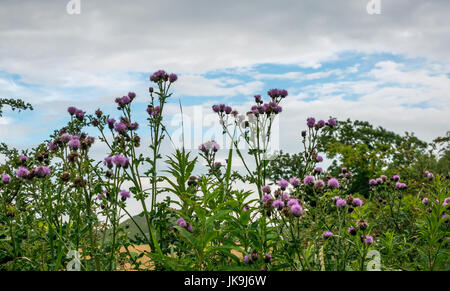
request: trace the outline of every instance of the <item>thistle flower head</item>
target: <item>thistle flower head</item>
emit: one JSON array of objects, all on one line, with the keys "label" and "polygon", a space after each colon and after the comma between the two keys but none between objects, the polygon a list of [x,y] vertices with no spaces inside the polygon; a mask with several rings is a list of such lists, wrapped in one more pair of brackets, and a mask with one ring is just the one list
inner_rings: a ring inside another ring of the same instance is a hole
[{"label": "thistle flower head", "polygon": [[171,83],[175,83],[173,82],[177,81],[178,77],[176,74],[172,73],[169,75],[169,82]]},{"label": "thistle flower head", "polygon": [[325,240],[326,239],[327,239],[333,236],[333,233],[329,231],[325,232],[322,234],[322,236]]},{"label": "thistle flower head", "polygon": [[285,180],[280,180],[278,183],[278,184],[282,190],[284,190],[289,186],[289,182]]},{"label": "thistle flower head", "polygon": [[307,118],[307,126],[310,128],[314,127],[315,122],[315,118],[311,117]]},{"label": "thistle flower head", "polygon": [[8,174],[4,174],[2,177],[2,182],[6,184],[10,183],[11,179],[11,178]]},{"label": "thistle flower head", "polygon": [[337,125],[336,119],[332,118],[328,120],[327,124],[329,127],[333,127]]},{"label": "thistle flower head", "polygon": [[395,188],[399,190],[403,190],[407,188],[407,185],[404,183],[398,182],[395,184]]},{"label": "thistle flower head", "polygon": [[281,210],[284,206],[284,202],[281,200],[275,200],[272,204],[273,207],[279,210]]},{"label": "thistle flower head", "polygon": [[151,81],[155,83],[156,83],[166,80],[164,79],[168,79],[168,77],[167,73],[163,70],[158,70],[151,75],[150,80]]},{"label": "thistle flower head", "polygon": [[112,162],[117,166],[115,167],[120,167],[127,168],[129,164],[129,159],[123,155],[119,154],[114,156],[113,155]]},{"label": "thistle flower head", "polygon": [[328,187],[333,189],[334,188],[338,188],[340,187],[339,182],[336,178],[331,178],[328,182]]},{"label": "thistle flower head", "polygon": [[303,210],[302,206],[301,205],[297,203],[298,204],[293,204],[290,208],[291,211],[294,216],[298,217],[302,214]]},{"label": "thistle flower head", "polygon": [[34,171],[35,175],[40,178],[44,178],[50,175],[50,169],[46,166],[38,166]]},{"label": "thistle flower head", "polygon": [[125,201],[126,199],[131,197],[130,192],[125,190],[123,190],[119,193],[120,195],[122,200]]},{"label": "thistle flower head", "polygon": [[77,108],[73,106],[69,106],[67,110],[70,115],[72,116],[76,113],[77,109]]},{"label": "thistle flower head", "polygon": [[304,179],[304,184],[308,186],[313,186],[315,182],[315,180],[314,176],[309,176],[311,175],[307,176]]},{"label": "thistle flower head", "polygon": [[121,122],[120,123],[116,123],[114,126],[114,130],[119,133],[125,133],[127,129],[127,125]]},{"label": "thistle flower head", "polygon": [[74,138],[72,138],[68,143],[68,145],[71,149],[76,150],[81,146],[81,144],[79,140],[80,139]]},{"label": "thistle flower head", "polygon": [[371,245],[373,242],[373,237],[369,235],[365,235],[363,238],[363,242],[367,245]]},{"label": "thistle flower head", "polygon": [[297,188],[300,184],[300,179],[296,177],[293,177],[289,179],[289,183],[294,187]]},{"label": "thistle flower head", "polygon": [[345,207],[346,203],[347,205],[346,200],[340,198],[335,201],[337,202],[335,202],[337,207],[340,208]]},{"label": "thistle flower head", "polygon": [[287,204],[288,207],[291,207],[296,204],[299,204],[299,202],[296,198],[293,198],[289,199],[289,200]]},{"label": "thistle flower head", "polygon": [[30,173],[25,167],[22,167],[18,168],[16,172],[16,176],[19,178],[26,178]]},{"label": "thistle flower head", "polygon": [[363,203],[363,201],[359,198],[353,198],[352,205],[353,203],[353,206],[357,207],[361,207]]},{"label": "thistle flower head", "polygon": [[271,193],[271,187],[269,185],[265,185],[261,187],[261,191],[264,193],[268,193],[267,194]]}]

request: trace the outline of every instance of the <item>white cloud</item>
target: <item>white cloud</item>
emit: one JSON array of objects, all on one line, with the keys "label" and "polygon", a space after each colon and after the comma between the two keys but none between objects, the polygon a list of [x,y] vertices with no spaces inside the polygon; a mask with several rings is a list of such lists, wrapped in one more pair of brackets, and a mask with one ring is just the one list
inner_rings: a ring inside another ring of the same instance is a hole
[{"label": "white cloud", "polygon": [[288,63],[308,67],[319,68],[324,60],[336,59],[338,53],[349,50],[362,53],[385,52],[396,53],[411,57],[426,57],[448,64],[450,60],[448,53],[449,44],[450,20],[447,16],[450,10],[450,3],[445,0],[440,1],[402,0],[383,2],[383,14],[375,16],[368,15],[365,8],[366,2],[357,0],[333,2],[322,0],[290,1],[275,2],[267,0],[258,1],[258,6],[252,1],[181,1],[167,1],[161,2],[138,0],[126,3],[116,0],[102,0],[82,1],[82,14],[67,15],[64,1],[57,4],[53,1],[2,1],[0,16],[1,55],[0,68],[21,75],[26,82],[50,85],[103,83],[113,85],[108,75],[114,76],[122,72],[148,72],[164,67],[171,71],[197,74],[213,70],[267,63]]}]

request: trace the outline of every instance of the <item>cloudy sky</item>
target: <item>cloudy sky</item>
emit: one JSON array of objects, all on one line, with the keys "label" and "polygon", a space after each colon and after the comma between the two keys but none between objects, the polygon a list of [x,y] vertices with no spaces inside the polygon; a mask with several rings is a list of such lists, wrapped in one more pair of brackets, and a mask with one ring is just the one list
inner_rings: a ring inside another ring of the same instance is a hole
[{"label": "cloudy sky", "polygon": [[[212,103],[226,103],[243,111],[249,106],[254,94],[264,95],[270,88],[285,88],[290,92],[283,105],[284,111],[280,118],[280,147],[290,152],[299,151],[298,138],[307,117],[368,120],[374,124],[401,133],[408,131],[427,141],[444,134],[450,127],[450,0],[381,0],[381,15],[369,15],[365,9],[369,0],[282,0],[278,1],[254,0],[140,0],[126,1],[104,0],[81,0],[81,13],[72,15],[66,12],[68,0],[0,0],[0,97],[19,97],[34,105],[36,111],[19,114],[8,112],[0,120],[0,140],[19,147],[34,146],[47,138],[54,130],[68,121],[67,106],[74,105],[92,114],[98,106],[111,115],[118,115],[114,108],[114,98],[134,90],[138,95],[135,106],[137,122],[145,123],[145,105],[148,100],[149,75],[155,70],[163,69],[180,75],[166,117],[176,131],[177,124],[174,114],[178,113],[178,102],[182,103],[188,116],[206,116]],[[192,140],[192,149],[203,140]],[[212,124],[191,125],[204,127]]]}]

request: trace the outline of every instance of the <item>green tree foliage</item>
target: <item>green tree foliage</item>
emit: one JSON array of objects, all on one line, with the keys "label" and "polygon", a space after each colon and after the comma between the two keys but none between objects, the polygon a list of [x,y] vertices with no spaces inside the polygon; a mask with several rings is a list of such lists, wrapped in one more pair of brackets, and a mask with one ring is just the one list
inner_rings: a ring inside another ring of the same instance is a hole
[{"label": "green tree foliage", "polygon": [[5,98],[0,98],[0,117],[2,116],[3,112],[3,107],[6,105],[10,107],[13,111],[18,110],[19,112],[23,110],[33,110],[33,108],[31,104],[30,103],[26,103],[22,100],[21,99]]}]

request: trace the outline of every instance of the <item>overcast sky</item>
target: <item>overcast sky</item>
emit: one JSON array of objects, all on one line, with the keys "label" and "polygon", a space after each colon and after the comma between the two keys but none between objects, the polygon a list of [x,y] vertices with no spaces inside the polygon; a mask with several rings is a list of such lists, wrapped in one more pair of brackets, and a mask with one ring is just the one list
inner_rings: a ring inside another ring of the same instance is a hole
[{"label": "overcast sky", "polygon": [[21,97],[35,106],[35,112],[18,114],[7,112],[0,122],[0,139],[21,147],[36,145],[68,120],[67,106],[74,105],[92,113],[98,106],[115,115],[113,99],[130,91],[138,92],[135,106],[139,122],[145,122],[145,107],[150,73],[161,68],[180,75],[168,114],[178,114],[178,99],[182,103],[187,114],[193,114],[196,105],[205,108],[205,114],[213,103],[225,102],[245,112],[255,94],[265,95],[268,89],[281,86],[289,91],[280,120],[280,146],[291,153],[298,150],[298,136],[308,116],[324,119],[333,116],[339,119],[363,119],[401,133],[409,131],[428,141],[450,130],[450,16],[450,0],[381,0],[381,15],[369,15],[366,10],[367,0],[283,0],[279,1],[251,0],[183,0],[147,1],[81,0],[81,13],[71,15],[65,10],[69,0],[51,1],[1,0],[0,5],[0,97]]}]

